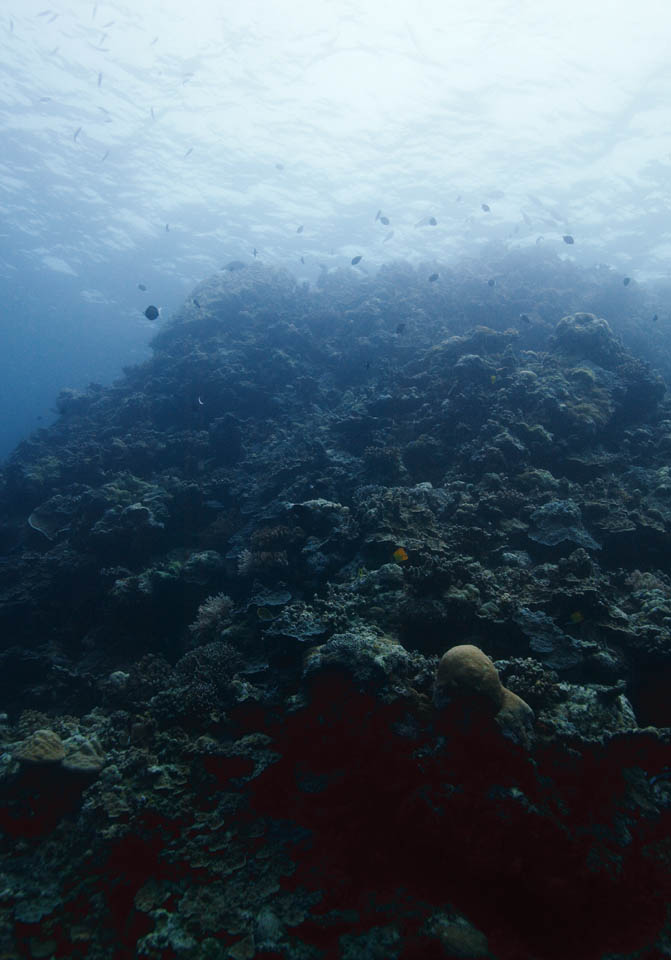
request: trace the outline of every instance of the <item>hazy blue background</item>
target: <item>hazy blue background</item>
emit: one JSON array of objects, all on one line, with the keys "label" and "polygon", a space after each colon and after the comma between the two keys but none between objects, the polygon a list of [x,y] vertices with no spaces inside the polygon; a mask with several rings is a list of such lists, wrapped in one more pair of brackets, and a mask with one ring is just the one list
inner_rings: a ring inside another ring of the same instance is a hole
[{"label": "hazy blue background", "polygon": [[[533,246],[537,239],[581,263],[608,262],[639,280],[669,274],[671,149],[671,14],[665,1],[645,0],[629,5],[579,0],[469,0],[414,0],[331,0],[308,5],[303,0],[143,1],[135,7],[117,3],[70,2],[56,5],[19,0],[0,17],[0,457],[32,429],[48,422],[58,390],[116,378],[124,365],[143,360],[154,328],[141,313],[152,302],[168,317],[194,285],[229,259],[258,257],[308,279],[363,253],[362,271],[394,259],[453,261],[496,241],[509,248]],[[562,233],[574,234],[575,246],[562,244]],[[434,215],[438,226],[415,226]],[[380,207],[390,225],[374,220]]]}]

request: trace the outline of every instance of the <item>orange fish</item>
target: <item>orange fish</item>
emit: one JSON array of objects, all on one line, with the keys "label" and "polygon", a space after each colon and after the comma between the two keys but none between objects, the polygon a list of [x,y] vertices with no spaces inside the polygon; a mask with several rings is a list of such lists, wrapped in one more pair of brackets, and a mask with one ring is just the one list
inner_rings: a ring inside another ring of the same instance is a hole
[{"label": "orange fish", "polygon": [[392,555],[395,562],[399,564],[406,562],[409,558],[407,552],[403,547],[399,547],[394,551]]}]

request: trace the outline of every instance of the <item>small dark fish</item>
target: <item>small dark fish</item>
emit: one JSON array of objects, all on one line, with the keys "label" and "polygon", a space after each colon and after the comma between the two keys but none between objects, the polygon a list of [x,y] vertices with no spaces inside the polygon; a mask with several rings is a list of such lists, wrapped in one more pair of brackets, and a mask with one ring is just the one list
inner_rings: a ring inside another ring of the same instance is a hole
[{"label": "small dark fish", "polygon": [[14,21],[11,19],[10,18],[9,25],[10,29],[10,33],[13,33],[14,27]]},{"label": "small dark fish", "polygon": [[429,282],[434,282],[438,280],[439,278],[439,274],[437,273],[433,273],[428,277]]},{"label": "small dark fish", "polygon": [[436,226],[438,222],[436,218],[432,216],[433,217],[429,217],[428,224],[432,226]]},{"label": "small dark fish", "polygon": [[47,22],[48,23],[50,24],[54,22],[58,18],[60,14],[58,13],[54,13]]},{"label": "small dark fish", "polygon": [[224,265],[223,269],[226,269],[232,272],[243,269],[247,266],[244,262],[237,260],[232,260],[228,264]]},{"label": "small dark fish", "polygon": [[38,415],[36,419],[39,421],[43,420],[43,417],[40,415]]},{"label": "small dark fish", "polygon": [[364,362],[364,366],[367,370],[371,368],[372,364],[373,363],[369,360],[367,360]]},{"label": "small dark fish", "polygon": [[51,97],[45,96],[47,97],[42,97],[40,98],[40,102],[49,102],[51,101]]},{"label": "small dark fish", "polygon": [[93,7],[92,14],[92,19],[95,19],[98,7],[98,6],[96,3]]},{"label": "small dark fish", "polygon": [[305,226],[301,225],[297,228],[296,232],[297,234],[301,234],[303,231]]},{"label": "small dark fish", "polygon": [[658,315],[656,314],[654,314],[652,318],[652,322],[657,322],[658,319]]},{"label": "small dark fish", "polygon": [[258,252],[256,248],[254,247],[252,252],[254,257],[256,258]]},{"label": "small dark fish", "polygon": [[538,246],[544,239],[545,238],[541,235],[542,236],[538,236],[535,242],[536,245]]},{"label": "small dark fish", "polygon": [[405,332],[406,328],[406,323],[402,322],[397,325],[396,329],[396,333],[398,334],[402,334]]},{"label": "small dark fish", "polygon": [[623,284],[624,286],[628,286],[630,282],[631,278],[627,277],[626,276],[623,280]]},{"label": "small dark fish", "polygon": [[530,318],[527,314],[523,313],[519,316],[520,321],[524,323],[528,324],[532,323]]},{"label": "small dark fish", "polygon": [[73,139],[76,142],[79,135],[82,129],[81,125],[80,127],[78,127],[74,134]]},{"label": "small dark fish", "polygon": [[193,151],[193,147],[190,147],[186,152],[184,155],[184,159],[186,159]]},{"label": "small dark fish", "polygon": [[201,308],[201,305],[199,301],[195,298],[192,300],[196,307]]},{"label": "small dark fish", "polygon": [[159,310],[153,305],[149,305],[144,312],[144,315],[148,320],[153,321],[157,319],[159,315]]},{"label": "small dark fish", "polygon": [[170,224],[166,223],[165,228],[165,232],[168,233],[169,231],[169,225]]},{"label": "small dark fish", "polygon": [[109,154],[109,150],[107,150],[103,156],[102,159],[102,161],[106,160]]},{"label": "small dark fish", "polygon": [[490,206],[485,203],[481,203],[481,208],[483,212],[490,212]]},{"label": "small dark fish", "polygon": [[490,287],[494,287],[495,285],[495,280],[492,278],[487,281],[487,282]]},{"label": "small dark fish", "polygon": [[562,239],[566,244],[570,245],[574,244],[574,239],[572,235],[563,235]]},{"label": "small dark fish", "polygon": [[102,72],[99,72],[98,75],[97,85],[100,89],[102,82],[102,76],[103,78]]},{"label": "small dark fish", "polygon": [[154,46],[158,40],[159,39],[157,35],[152,41],[151,40],[150,46]]},{"label": "small dark fish", "polygon": [[301,256],[300,260],[303,265],[305,263],[304,256]]},{"label": "small dark fish", "polygon": [[52,12],[50,9],[46,9],[36,15],[39,17],[43,17],[51,13]]},{"label": "small dark fish", "polygon": [[155,120],[155,115],[153,107],[150,107],[150,111],[151,119],[154,120]]},{"label": "small dark fish", "polygon": [[144,292],[144,291],[148,290],[147,289],[146,285],[142,283],[138,283],[138,289]]},{"label": "small dark fish", "polygon": [[278,164],[275,164],[276,169],[280,171],[284,170],[284,165],[280,163],[276,163]]},{"label": "small dark fish", "polygon": [[390,219],[386,216],[380,216],[380,221],[383,225],[388,226],[390,223]]},{"label": "small dark fish", "polygon": [[354,266],[358,264],[362,259],[362,255],[358,255],[351,259],[351,265]]},{"label": "small dark fish", "polygon": [[112,20],[103,25],[101,29],[107,29],[114,25],[116,21]]}]

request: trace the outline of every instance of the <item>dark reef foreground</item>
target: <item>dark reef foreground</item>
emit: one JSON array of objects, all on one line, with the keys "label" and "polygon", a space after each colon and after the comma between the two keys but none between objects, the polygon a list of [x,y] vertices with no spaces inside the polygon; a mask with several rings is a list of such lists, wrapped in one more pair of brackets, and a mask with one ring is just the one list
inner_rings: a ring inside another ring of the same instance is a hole
[{"label": "dark reef foreground", "polygon": [[529,281],[517,273],[494,290],[478,277],[441,270],[440,284],[399,265],[363,281],[346,272],[324,277],[315,292],[262,265],[221,273],[204,283],[154,341],[154,357],[112,387],[59,395],[60,420],[19,447],[0,475],[0,827],[0,957],[310,960],[436,960],[440,958],[654,960],[671,954],[671,412],[663,382],[615,336],[607,316],[611,286],[574,276],[557,260]]}]

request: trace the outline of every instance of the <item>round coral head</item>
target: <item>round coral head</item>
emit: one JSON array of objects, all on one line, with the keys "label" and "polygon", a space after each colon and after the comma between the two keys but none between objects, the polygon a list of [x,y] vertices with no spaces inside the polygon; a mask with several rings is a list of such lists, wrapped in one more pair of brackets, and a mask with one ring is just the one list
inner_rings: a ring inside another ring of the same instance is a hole
[{"label": "round coral head", "polygon": [[447,701],[466,700],[489,715],[495,715],[502,707],[504,700],[504,690],[497,671],[492,661],[480,648],[470,644],[453,646],[441,658],[437,670],[435,697],[437,704],[443,704]]}]

